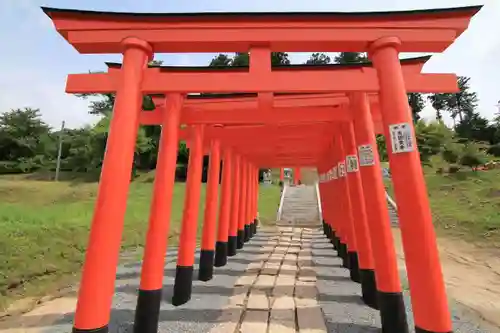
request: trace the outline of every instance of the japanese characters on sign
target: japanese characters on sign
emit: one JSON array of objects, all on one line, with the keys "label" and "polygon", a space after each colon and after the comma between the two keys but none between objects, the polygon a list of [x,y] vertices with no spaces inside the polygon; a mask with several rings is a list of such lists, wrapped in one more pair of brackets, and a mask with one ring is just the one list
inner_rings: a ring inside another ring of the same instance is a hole
[{"label": "japanese characters on sign", "polygon": [[362,166],[371,166],[375,165],[375,161],[373,149],[372,145],[368,144],[364,145],[362,145],[358,146],[359,160],[359,165]]},{"label": "japanese characters on sign", "polygon": [[355,155],[348,155],[346,156],[347,172],[350,173],[359,171],[358,160],[357,156]]},{"label": "japanese characters on sign", "polygon": [[389,130],[391,138],[392,154],[411,152],[414,151],[411,125],[408,123],[401,123],[397,124],[389,125]]},{"label": "japanese characters on sign", "polygon": [[338,176],[339,178],[347,176],[346,175],[345,162],[339,162],[338,165]]}]

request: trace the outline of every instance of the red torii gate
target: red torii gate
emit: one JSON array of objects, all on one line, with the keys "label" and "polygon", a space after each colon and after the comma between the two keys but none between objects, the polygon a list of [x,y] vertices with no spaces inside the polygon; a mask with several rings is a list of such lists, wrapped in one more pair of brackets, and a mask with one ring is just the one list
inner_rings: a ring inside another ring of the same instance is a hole
[{"label": "red torii gate", "polygon": [[[157,332],[165,251],[180,120],[192,123],[189,138],[191,147],[186,197],[173,302],[180,305],[190,299],[202,157],[204,149],[204,132],[210,133],[210,124],[229,123],[260,124],[268,128],[272,122],[279,124],[287,112],[274,110],[279,99],[273,92],[300,93],[344,93],[348,103],[339,105],[340,119],[330,103],[327,110],[307,104],[288,110],[298,125],[291,133],[297,133],[308,122],[333,133],[329,141],[311,133],[312,143],[323,149],[286,149],[275,143],[286,155],[270,154],[246,143],[239,135],[213,136],[210,146],[211,160],[205,226],[202,248],[213,243],[209,230],[214,229],[217,165],[223,147],[224,172],[216,250],[228,243],[241,247],[245,236],[245,225],[251,225],[256,216],[256,172],[259,165],[272,162],[281,165],[315,165],[321,172],[321,195],[325,221],[324,229],[351,271],[351,279],[362,282],[365,303],[380,308],[384,332],[407,332],[406,316],[402,299],[375,143],[370,94],[377,93],[380,119],[374,122],[386,136],[399,213],[417,333],[451,332],[451,324],[428,203],[406,95],[406,91],[441,92],[456,89],[455,75],[409,73],[399,63],[398,52],[442,52],[466,29],[471,18],[481,7],[377,13],[241,13],[149,14],[97,12],[44,8],[62,36],[81,53],[124,53],[123,68],[110,73],[69,75],[67,92],[116,92],[116,99],[79,295],[73,332],[107,332],[135,138],[139,123],[161,123],[163,127],[134,330],[138,332]],[[171,69],[146,68],[154,52],[246,52],[251,53],[249,70],[202,72],[177,72]],[[307,68],[271,68],[270,51],[319,51],[367,51],[373,62],[373,68],[330,70]],[[248,110],[256,108],[241,108],[240,116],[235,117],[220,110],[183,112],[184,94],[194,92],[236,92],[258,92],[253,104],[261,111],[249,117]],[[166,94],[165,112],[147,114],[140,110],[143,94]],[[322,119],[315,124],[302,115],[310,109],[319,114],[308,115]],[[266,135],[276,141],[284,140],[285,130],[278,135],[268,131]],[[225,257],[216,257],[216,264],[223,264]],[[203,258],[212,256],[207,249]],[[378,291],[378,302],[373,298]]]}]

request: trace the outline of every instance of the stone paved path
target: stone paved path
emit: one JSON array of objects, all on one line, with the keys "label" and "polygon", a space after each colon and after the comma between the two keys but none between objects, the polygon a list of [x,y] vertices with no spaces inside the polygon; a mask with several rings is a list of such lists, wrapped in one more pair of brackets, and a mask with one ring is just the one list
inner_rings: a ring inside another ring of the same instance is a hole
[{"label": "stone paved path", "polygon": [[[364,305],[361,300],[360,285],[349,280],[349,271],[341,266],[341,262],[331,245],[318,228],[299,228],[284,227],[263,229],[222,268],[216,268],[213,280],[206,282],[194,281],[192,300],[183,306],[175,307],[170,304],[176,256],[175,251],[169,251],[164,280],[164,301],[161,307],[159,332],[228,333],[266,333],[283,332],[318,333],[322,332],[355,333],[380,332],[380,320],[378,312]],[[23,316],[22,320],[0,323],[0,333],[66,333],[71,331],[75,299],[66,297],[43,305]],[[131,333],[139,281],[140,263],[123,265],[118,271],[116,291],[111,316],[110,333]],[[481,327],[455,307],[452,308],[455,333],[487,333],[491,331]],[[406,299],[410,328],[413,326],[409,299],[407,294]],[[63,303],[56,312],[49,305],[53,302]]]},{"label": "stone paved path", "polygon": [[236,281],[235,287],[238,291],[236,295],[232,297],[229,307],[239,306],[241,314],[238,322],[227,323],[224,331],[219,327],[211,332],[221,332],[264,333],[268,332],[287,333],[301,332],[306,333],[314,333],[327,332],[322,312],[317,299],[316,276],[312,263],[312,249],[313,230],[301,228],[280,228],[278,232],[269,234],[267,244],[260,248],[261,253],[247,268],[244,275]]}]

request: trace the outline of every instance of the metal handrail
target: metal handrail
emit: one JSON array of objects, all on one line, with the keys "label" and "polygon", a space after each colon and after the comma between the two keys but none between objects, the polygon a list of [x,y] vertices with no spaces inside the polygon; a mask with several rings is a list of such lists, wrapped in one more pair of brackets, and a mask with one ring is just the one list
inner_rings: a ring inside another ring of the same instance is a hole
[{"label": "metal handrail", "polygon": [[317,197],[318,210],[319,214],[320,221],[323,221],[322,215],[321,198],[319,187],[319,183],[317,182],[316,181],[315,186]]},{"label": "metal handrail", "polygon": [[391,197],[388,193],[389,192],[385,191],[386,197],[386,198],[388,202],[391,206],[393,209],[397,211],[397,207],[396,203]]},{"label": "metal handrail", "polygon": [[283,184],[283,189],[281,193],[280,203],[278,209],[277,215],[277,219],[275,220],[280,221],[282,215],[284,200],[286,191],[288,187],[288,186],[285,181]]}]

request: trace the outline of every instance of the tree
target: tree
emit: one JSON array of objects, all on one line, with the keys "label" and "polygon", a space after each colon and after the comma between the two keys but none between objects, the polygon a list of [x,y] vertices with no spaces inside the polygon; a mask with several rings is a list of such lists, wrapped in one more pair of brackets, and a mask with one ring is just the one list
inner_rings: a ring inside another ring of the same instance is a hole
[{"label": "tree", "polygon": [[[272,66],[283,65],[289,65],[290,61],[288,57],[288,54],[284,52],[271,52],[271,64]],[[232,59],[230,63],[230,66],[249,66],[249,65],[251,54],[247,53],[236,53],[234,57]]]},{"label": "tree", "polygon": [[365,62],[369,61],[365,53],[355,52],[341,52],[339,55],[334,58],[334,63],[341,64],[353,64],[358,63]]},{"label": "tree", "polygon": [[427,99],[431,102],[432,107],[436,110],[436,120],[442,120],[442,111],[444,111],[445,107],[445,98],[444,94],[429,94],[431,95],[427,95]]},{"label": "tree", "polygon": [[478,166],[483,165],[487,162],[487,154],[482,150],[478,144],[474,143],[466,143],[464,147],[463,153],[460,159],[460,164],[466,166],[470,167],[473,171],[477,171]]},{"label": "tree", "polygon": [[291,62],[290,61],[288,57],[288,53],[282,52],[272,52],[271,55],[271,64],[272,66],[281,65],[290,65]]},{"label": "tree", "polygon": [[472,112],[465,115],[464,119],[461,120],[455,127],[455,131],[459,137],[470,140],[481,142],[487,142],[491,144],[497,143],[496,142],[497,127],[490,125],[488,119],[484,118],[480,114],[476,112]]},{"label": "tree", "polygon": [[102,165],[101,158],[96,154],[95,147],[95,138],[91,128],[87,127],[74,130],[70,130],[66,133],[65,138],[64,147],[68,154],[62,155],[64,162],[63,170],[70,170],[76,172],[89,172],[97,169]]},{"label": "tree", "polygon": [[412,112],[413,121],[416,122],[420,119],[419,113],[422,111],[425,106],[425,102],[422,94],[420,93],[408,93],[408,102],[410,106],[410,108]]},{"label": "tree", "polygon": [[441,111],[449,111],[455,126],[457,115],[461,123],[466,115],[471,116],[477,106],[478,100],[476,92],[470,92],[469,79],[471,78],[460,76],[457,82],[459,88],[459,92],[455,93],[435,94],[431,94],[427,97],[434,107],[439,113],[439,117]]},{"label": "tree", "polygon": [[387,147],[386,144],[385,136],[381,134],[377,134],[376,137],[377,148],[378,150],[380,161],[388,161]]},{"label": "tree", "polygon": [[230,66],[249,66],[249,54],[247,53],[236,53],[234,57],[232,58]]},{"label": "tree", "polygon": [[330,64],[331,62],[331,58],[327,55],[323,53],[313,53],[310,57],[306,62],[305,64],[311,65],[316,64]]},{"label": "tree", "polygon": [[25,108],[23,109],[13,109],[0,115],[0,160],[7,161],[16,161],[22,158],[33,158],[37,155],[44,155],[48,147],[54,144],[53,138],[50,135],[50,128],[41,118],[40,109]]},{"label": "tree", "polygon": [[226,54],[218,54],[218,55],[214,57],[211,61],[209,65],[211,67],[219,67],[230,66],[232,61],[232,59]]},{"label": "tree", "polygon": [[431,157],[440,153],[445,145],[453,140],[453,132],[441,122],[432,122],[427,124],[423,121],[417,121],[415,125],[416,140],[420,155],[421,162],[424,164],[431,165]]},{"label": "tree", "polygon": [[448,142],[443,148],[442,153],[441,153],[444,160],[450,164],[456,164],[460,160],[462,149],[463,151],[463,145],[459,144],[455,142]]}]

